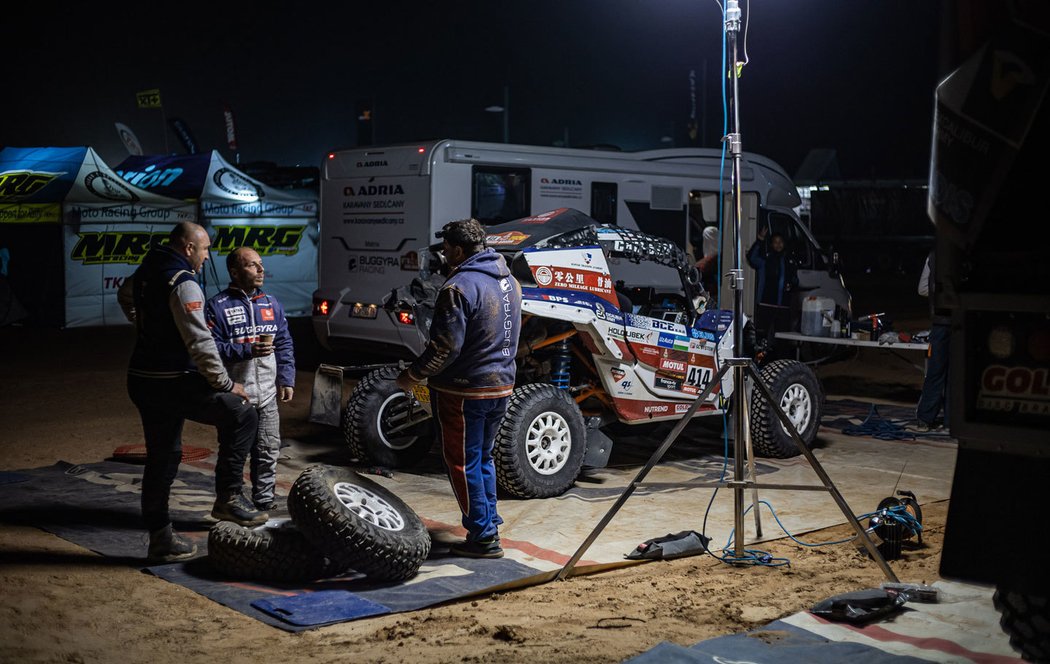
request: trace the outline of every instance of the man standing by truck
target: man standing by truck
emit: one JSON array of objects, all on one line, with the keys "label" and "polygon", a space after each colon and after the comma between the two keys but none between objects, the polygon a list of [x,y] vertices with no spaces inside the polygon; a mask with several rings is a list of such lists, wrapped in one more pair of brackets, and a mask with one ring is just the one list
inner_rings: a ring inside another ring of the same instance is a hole
[{"label": "man standing by truck", "polygon": [[466,540],[449,547],[452,554],[476,558],[498,558],[504,556],[497,529],[502,522],[497,512],[495,467],[492,454],[497,430],[514,387],[521,314],[521,290],[502,256],[485,246],[485,230],[478,221],[471,219],[448,223],[437,235],[443,240],[443,251],[450,273],[437,298],[428,344],[420,356],[397,377],[397,386],[407,391],[427,379],[438,424],[442,450],[450,481],[463,516],[462,523],[467,532]]}]

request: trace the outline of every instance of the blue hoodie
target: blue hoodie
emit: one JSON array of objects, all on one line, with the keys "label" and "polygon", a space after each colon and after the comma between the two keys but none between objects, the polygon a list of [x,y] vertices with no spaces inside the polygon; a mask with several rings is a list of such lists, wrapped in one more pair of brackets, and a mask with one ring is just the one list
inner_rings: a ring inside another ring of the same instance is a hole
[{"label": "blue hoodie", "polygon": [[408,369],[409,375],[416,381],[426,378],[432,389],[470,399],[497,398],[511,395],[514,386],[516,370],[515,362],[521,319],[521,288],[510,272],[503,257],[491,249],[485,249],[467,259],[453,271],[440,290],[437,299],[427,347]]}]

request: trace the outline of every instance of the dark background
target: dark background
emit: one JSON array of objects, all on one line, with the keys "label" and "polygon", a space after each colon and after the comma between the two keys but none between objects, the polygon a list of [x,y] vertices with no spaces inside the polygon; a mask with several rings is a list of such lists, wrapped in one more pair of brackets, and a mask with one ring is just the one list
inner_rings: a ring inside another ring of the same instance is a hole
[{"label": "dark background", "polygon": [[[182,118],[203,150],[220,149],[228,159],[317,167],[326,151],[358,144],[356,104],[365,101],[373,107],[376,144],[447,138],[501,141],[503,114],[483,110],[503,103],[505,86],[509,93],[509,141],[528,144],[613,145],[629,150],[697,144],[714,147],[723,133],[721,86],[722,11],[714,0],[531,0],[527,2],[166,3],[126,2],[27,5],[4,32],[8,66],[0,112],[0,146],[92,145],[113,166],[127,156],[112,123],[129,124],[149,153],[182,152],[178,138],[164,127],[164,119]],[[793,174],[811,148],[836,149],[842,178],[926,178],[935,85],[940,75],[941,3],[909,0],[743,1],[747,30],[740,35],[740,59],[749,58],[740,81],[741,131],[745,150],[767,154]],[[222,110],[225,102],[236,115],[239,156],[226,147]],[[164,111],[136,108],[135,92],[159,87]],[[695,70],[698,137],[690,141],[690,70]]]}]

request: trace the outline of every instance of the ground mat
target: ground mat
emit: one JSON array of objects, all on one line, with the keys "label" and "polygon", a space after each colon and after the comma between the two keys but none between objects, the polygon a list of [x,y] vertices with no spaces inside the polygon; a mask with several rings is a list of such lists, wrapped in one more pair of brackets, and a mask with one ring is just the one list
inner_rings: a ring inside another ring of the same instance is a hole
[{"label": "ground mat", "polygon": [[[417,576],[406,583],[375,584],[356,574],[303,584],[275,584],[226,580],[214,572],[206,559],[207,531],[213,522],[206,517],[214,500],[212,474],[182,467],[173,489],[171,503],[174,526],[197,544],[202,556],[186,562],[144,567],[146,571],[276,627],[292,631],[380,614],[413,610],[498,587],[536,574],[538,570],[509,559],[479,561],[450,556],[438,543]],[[78,465],[60,462],[52,466],[18,472],[18,483],[0,484],[0,521],[36,526],[107,557],[123,558],[133,565],[143,565],[148,540],[140,522],[139,493],[142,466],[112,462]]]},{"label": "ground mat", "polygon": [[886,619],[860,626],[824,620],[808,612],[798,613],[748,632],[709,639],[687,648],[666,641],[627,661],[633,664],[689,664],[719,662],[761,662],[781,664],[836,664],[840,662],[863,662],[867,664],[902,664],[925,662],[1000,664],[1022,661],[1009,645],[1008,637],[998,628],[999,615],[992,606],[992,589],[974,585],[940,581],[933,585],[938,589],[939,603],[908,602],[901,611]]},{"label": "ground mat", "polygon": [[[436,451],[419,467],[372,478],[402,499],[423,519],[435,542],[417,577],[402,583],[376,584],[354,574],[306,584],[231,582],[214,573],[205,556],[213,495],[212,459],[183,462],[170,501],[176,529],[194,539],[202,556],[188,562],[148,567],[148,571],[269,624],[292,631],[380,614],[413,610],[472,595],[550,580],[567,562],[665,438],[671,424],[629,427],[610,432],[615,441],[610,466],[585,472],[573,488],[558,498],[501,501],[503,560],[474,560],[449,556],[447,542],[463,537],[458,510]],[[0,521],[36,526],[103,555],[128,559],[128,565],[143,566],[148,541],[138,516],[142,465],[106,461],[81,465],[63,464],[9,473],[0,478]],[[829,413],[814,445],[814,454],[857,516],[874,511],[882,499],[902,488],[913,492],[921,503],[948,499],[955,454],[954,442],[927,437],[887,440],[842,433],[840,427],[865,421],[872,404],[859,402],[829,402]],[[639,488],[576,564],[577,571],[593,571],[633,563],[625,558],[643,541],[689,530],[711,537],[713,551],[729,545],[734,523],[732,491],[668,486]],[[669,485],[691,481],[714,482],[728,477],[733,465],[723,454],[733,446],[722,438],[718,423],[691,424],[645,480]],[[765,527],[760,535],[749,515],[744,539],[747,544],[784,537],[783,527],[796,536],[847,521],[826,491],[764,491],[760,497]],[[298,475],[322,454],[332,464],[353,466],[346,452],[290,439],[279,464],[279,490],[283,495]],[[820,483],[805,458],[756,460],[756,474],[761,482],[795,485]]]}]

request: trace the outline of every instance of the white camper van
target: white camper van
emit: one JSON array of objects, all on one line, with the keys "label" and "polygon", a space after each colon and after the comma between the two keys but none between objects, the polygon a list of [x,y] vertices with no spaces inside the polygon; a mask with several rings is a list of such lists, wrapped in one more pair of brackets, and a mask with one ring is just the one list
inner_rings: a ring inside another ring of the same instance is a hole
[{"label": "white camper van", "polygon": [[[319,340],[326,349],[367,351],[404,356],[418,354],[419,337],[409,320],[400,326],[395,317],[377,314],[391,290],[408,284],[419,270],[419,250],[435,242],[434,233],[449,221],[473,217],[489,225],[561,208],[575,208],[602,222],[666,237],[688,251],[700,246],[704,226],[718,226],[719,195],[729,204],[731,160],[718,150],[693,148],[624,152],[442,140],[384,147],[369,147],[330,152],[322,164],[318,288],[313,297],[313,322]],[[741,167],[742,253],[746,253],[761,224],[782,235],[799,268],[799,291],[832,299],[848,312],[851,299],[835,269],[795,212],[801,201],[794,185],[780,166],[765,157],[744,153]],[[722,237],[722,274],[732,267],[731,204],[720,206],[725,221]],[[754,274],[741,256],[745,271],[745,310],[752,313]],[[733,302],[727,280],[723,280],[722,304]]]}]

